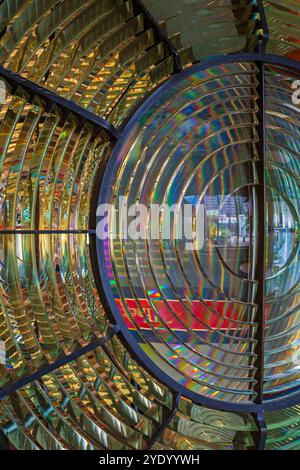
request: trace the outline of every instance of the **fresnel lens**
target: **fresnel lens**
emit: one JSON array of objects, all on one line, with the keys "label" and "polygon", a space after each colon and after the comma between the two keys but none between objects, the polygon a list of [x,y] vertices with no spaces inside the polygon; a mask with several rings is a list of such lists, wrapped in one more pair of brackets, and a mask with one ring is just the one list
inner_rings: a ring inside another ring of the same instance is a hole
[{"label": "fresnel lens", "polygon": [[0,447],[15,449],[145,449],[168,450],[231,449],[300,449],[300,302],[299,189],[300,119],[299,8],[294,0],[181,1],[177,0],[36,0],[24,1],[2,0],[0,8]]}]

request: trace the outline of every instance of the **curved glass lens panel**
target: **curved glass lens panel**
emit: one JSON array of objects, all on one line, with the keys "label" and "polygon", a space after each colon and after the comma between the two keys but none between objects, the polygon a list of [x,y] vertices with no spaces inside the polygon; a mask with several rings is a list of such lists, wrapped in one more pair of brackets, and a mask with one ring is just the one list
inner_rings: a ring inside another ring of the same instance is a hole
[{"label": "curved glass lens panel", "polygon": [[300,203],[299,168],[300,107],[292,97],[293,91],[293,83],[297,80],[297,76],[280,68],[266,67],[266,130],[267,152],[266,183],[268,187],[267,224],[268,240],[266,262],[266,295],[265,356],[265,391],[267,399],[289,392],[295,391],[299,385],[300,375],[299,350],[299,299],[300,278],[299,223]]},{"label": "curved glass lens panel", "polygon": [[266,413],[266,422],[268,433],[267,432],[266,450],[299,450],[300,442],[300,410],[298,406],[285,409]]},{"label": "curved glass lens panel", "polygon": [[193,61],[215,55],[243,51],[253,51],[257,43],[258,37],[258,31],[256,31],[257,10],[254,2],[243,0],[198,0],[194,1],[182,0],[162,0],[158,2],[154,0],[144,0],[142,1],[159,22],[163,22],[168,35],[176,44],[184,60]]},{"label": "curved glass lens panel", "polygon": [[42,0],[19,1],[3,0],[0,6],[0,64],[30,79],[63,96],[118,125],[125,119],[129,112],[154,86],[173,72],[173,60],[170,53],[142,13],[136,10],[132,1],[114,0]]},{"label": "curved glass lens panel", "polygon": [[[102,243],[106,262],[103,276],[109,279],[109,293],[125,324],[142,351],[164,372],[184,388],[205,396],[227,401],[252,401],[255,397],[255,360],[256,306],[254,302],[257,282],[254,277],[257,255],[256,222],[256,189],[257,179],[254,168],[257,158],[257,65],[250,63],[234,63],[188,74],[186,78],[175,80],[148,100],[126,129],[126,137],[114,152],[104,179],[101,202],[113,204],[106,229],[110,237]],[[123,233],[125,225],[129,230]]]},{"label": "curved glass lens panel", "polygon": [[[255,402],[259,388],[258,357],[262,355],[257,323],[264,321],[264,360],[263,392],[267,399],[295,391],[299,380],[298,277],[299,271],[299,201],[297,145],[299,110],[291,99],[295,74],[268,65],[265,72],[266,114],[266,202],[264,227],[260,221],[261,192],[257,169],[260,161],[258,150],[258,70],[253,63],[233,63],[188,74],[182,79],[175,79],[150,98],[127,125],[124,142],[116,147],[105,175],[99,202],[108,204],[108,217],[99,218],[99,236],[102,228],[107,236],[100,246],[106,262],[102,277],[114,314],[125,324],[129,337],[147,363],[147,358],[179,387],[207,397],[230,402]],[[260,307],[258,287],[264,280],[256,277],[264,258],[265,269],[264,300]],[[264,233],[265,252],[260,244],[259,233]]]}]

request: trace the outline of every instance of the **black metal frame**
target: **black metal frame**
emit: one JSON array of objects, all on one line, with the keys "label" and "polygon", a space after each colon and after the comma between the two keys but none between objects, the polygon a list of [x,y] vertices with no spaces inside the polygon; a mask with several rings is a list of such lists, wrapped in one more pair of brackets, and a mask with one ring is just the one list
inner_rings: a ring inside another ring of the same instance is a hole
[{"label": "black metal frame", "polygon": [[257,244],[259,248],[259,252],[256,267],[255,278],[258,284],[255,301],[257,308],[255,321],[258,326],[256,334],[257,345],[256,350],[257,357],[255,366],[256,370],[255,378],[256,382],[255,390],[257,394],[255,402],[259,404],[263,403],[264,361],[265,311],[265,280],[266,276],[265,267],[266,239],[266,178],[265,174],[266,162],[266,135],[265,102],[265,63],[259,61],[258,66],[258,114],[258,122],[257,129],[258,139],[257,148],[259,160],[256,161],[256,171],[258,179],[257,192],[256,192],[258,201],[257,208],[257,219],[259,228]]},{"label": "black metal frame", "polygon": [[[187,390],[159,369],[143,351],[128,330],[111,294],[110,288],[102,262],[102,253],[103,245],[96,240],[96,233],[94,228],[83,230],[37,230],[0,230],[0,234],[5,235],[9,234],[76,233],[89,233],[92,237],[92,243],[96,248],[94,255],[93,270],[99,270],[101,279],[97,284],[98,289],[111,325],[104,336],[77,350],[56,360],[52,363],[0,390],[0,400],[20,389],[27,384],[95,349],[100,346],[107,350],[107,344],[115,334],[119,335],[135,359],[139,363],[154,376],[173,391],[174,400],[171,410],[166,411],[162,425],[157,431],[149,444],[149,450],[159,438],[170,422],[178,409],[178,403],[181,396],[191,399],[194,403],[219,410],[252,414],[258,429],[256,440],[256,449],[264,449],[266,440],[267,431],[264,415],[265,411],[270,411],[292,406],[300,403],[300,392],[297,391],[286,396],[268,401],[263,401],[262,392],[263,374],[257,376],[258,385],[256,402],[240,404],[224,402],[200,396]],[[267,23],[262,1],[257,0],[257,5],[260,16],[263,36],[255,54],[236,54],[221,56],[206,60],[183,71],[179,54],[167,36],[140,0],[134,0],[133,4],[136,12],[142,13],[156,33],[157,39],[164,42],[167,49],[173,56],[175,75],[152,93],[149,97],[129,120],[122,132],[107,121],[48,90],[0,66],[0,76],[4,77],[13,87],[21,86],[32,96],[38,96],[50,106],[55,102],[63,112],[75,114],[80,122],[90,122],[94,127],[96,133],[104,132],[115,146],[105,172],[105,185],[109,184],[115,157],[127,136],[129,127],[137,121],[141,112],[149,100],[156,99],[163,89],[167,88],[190,74],[210,67],[237,62],[247,62],[256,63],[259,69],[259,99],[258,128],[259,141],[257,149],[260,158],[256,165],[259,178],[259,190],[262,198],[265,202],[265,152],[266,148],[265,131],[264,72],[265,64],[272,65],[285,68],[300,74],[300,63],[281,57],[266,55],[265,50],[269,35]],[[257,369],[263,372],[264,316],[264,256],[261,256],[261,262],[257,274],[257,278],[261,287],[258,289],[256,301],[258,307],[256,320],[259,325],[257,332],[258,345],[257,352]],[[262,227],[265,227],[265,207],[264,203],[259,212],[259,219]],[[260,238],[260,245],[263,253],[265,245],[265,230],[261,230]],[[102,189],[99,194],[99,203],[102,199]],[[96,221],[93,215],[92,227]],[[103,171],[100,172],[102,181]]]},{"label": "black metal frame", "polygon": [[135,14],[142,13],[144,17],[146,25],[152,28],[156,37],[157,42],[164,42],[166,52],[173,56],[173,67],[174,73],[181,72],[183,69],[181,61],[181,58],[179,53],[172,42],[168,37],[164,30],[160,26],[153,16],[145,6],[141,0],[133,0],[133,7]]},{"label": "black metal frame", "polygon": [[262,29],[263,32],[261,40],[258,46],[258,52],[261,53],[265,53],[266,51],[266,47],[269,40],[269,29],[266,15],[263,3],[263,0],[256,0],[258,12],[260,18],[259,25]]}]

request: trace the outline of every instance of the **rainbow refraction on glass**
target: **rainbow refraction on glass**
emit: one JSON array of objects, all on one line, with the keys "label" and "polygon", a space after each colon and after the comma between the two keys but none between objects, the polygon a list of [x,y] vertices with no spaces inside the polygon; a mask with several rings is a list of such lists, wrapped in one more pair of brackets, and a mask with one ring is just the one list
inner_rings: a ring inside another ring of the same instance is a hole
[{"label": "rainbow refraction on glass", "polygon": [[[257,309],[256,297],[258,281],[255,274],[260,260],[258,206],[261,202],[257,190],[259,183],[256,166],[259,157],[256,145],[258,138],[257,126],[258,120],[257,65],[243,62],[212,67],[196,72],[190,70],[183,79],[177,77],[162,87],[147,100],[126,127],[124,141],[115,148],[104,177],[100,199],[107,203],[115,201],[115,210],[125,216],[124,201],[119,197],[127,194],[127,204],[159,204],[161,208],[161,228],[170,214],[167,208],[176,203],[180,208],[188,201],[205,206],[204,247],[187,250],[185,241],[175,239],[181,211],[171,213],[171,240],[151,239],[151,217],[145,221],[148,237],[144,240],[121,239],[122,220],[117,238],[103,242],[101,252],[106,262],[103,271],[103,283],[107,279],[116,307],[141,349],[168,375],[189,390],[205,396],[231,402],[254,402],[257,396]],[[300,272],[298,237],[299,189],[297,181],[298,165],[296,157],[297,110],[290,106],[288,100],[294,76],[284,70],[267,65],[265,73],[266,117],[266,187],[267,221],[266,225],[265,338],[264,352],[265,376],[263,393],[267,399],[296,389],[300,378],[300,370],[296,359],[298,346],[298,290]]]},{"label": "rainbow refraction on glass", "polygon": [[[299,209],[300,75],[299,4],[293,0],[160,0],[1,0],[0,5],[0,435],[0,447],[14,449],[201,450],[300,449]],[[147,216],[142,226],[146,237],[138,239],[122,236],[128,207],[159,207],[159,237],[152,237],[153,220]],[[201,245],[191,243],[183,225],[182,237],[178,237],[182,211],[188,205],[191,209],[189,223],[195,228],[195,213],[202,208]],[[99,205],[108,203],[106,232],[109,238],[98,238]],[[165,221],[170,221],[168,236],[164,236]],[[116,228],[113,215],[119,215]]]}]

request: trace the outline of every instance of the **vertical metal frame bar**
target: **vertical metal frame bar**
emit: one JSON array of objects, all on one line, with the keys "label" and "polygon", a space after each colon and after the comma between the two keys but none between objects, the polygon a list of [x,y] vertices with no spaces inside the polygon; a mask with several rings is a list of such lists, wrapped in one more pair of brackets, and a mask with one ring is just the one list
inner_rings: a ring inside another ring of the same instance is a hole
[{"label": "vertical metal frame bar", "polygon": [[269,29],[268,25],[267,18],[264,7],[263,0],[257,0],[257,6],[260,17],[260,20],[261,24],[260,25],[263,31],[263,35],[260,43],[258,47],[258,52],[261,53],[265,53],[267,44],[269,40]]},{"label": "vertical metal frame bar", "polygon": [[178,409],[179,402],[181,395],[179,394],[175,394],[177,395],[173,395],[173,400],[172,407],[169,413],[164,417],[162,425],[160,427],[146,448],[146,450],[151,450],[155,444],[162,435],[163,433],[170,423],[175,415]]},{"label": "vertical metal frame bar", "polygon": [[264,349],[265,301],[265,279],[266,275],[265,270],[266,234],[266,206],[267,202],[266,191],[266,179],[265,175],[266,167],[266,133],[265,110],[265,69],[264,63],[258,62],[259,71],[258,76],[259,83],[258,88],[258,124],[257,128],[258,138],[257,148],[259,160],[255,161],[255,170],[258,183],[256,190],[257,204],[257,219],[258,229],[257,250],[255,276],[257,283],[257,289],[255,301],[257,305],[256,319],[257,325],[256,338],[257,342],[256,351],[257,357],[256,364],[256,372],[255,376],[256,382],[255,390],[257,394],[255,402],[259,404],[263,402],[264,363]]},{"label": "vertical metal frame bar", "polygon": [[[255,390],[257,394],[255,402],[259,404],[263,404],[264,396],[264,361],[265,339],[265,287],[266,271],[265,262],[266,244],[267,228],[266,224],[267,210],[266,179],[266,124],[265,101],[265,63],[261,61],[257,63],[259,68],[258,77],[259,82],[258,89],[258,125],[257,129],[259,141],[257,147],[259,159],[256,166],[258,181],[257,195],[258,203],[258,248],[256,272],[255,278],[258,282],[256,297],[257,310],[256,319],[258,326],[256,334],[257,343],[256,352],[257,356],[256,365],[256,372],[255,376],[256,382]],[[265,54],[268,41],[269,41],[269,31],[266,13],[264,7],[263,0],[257,0],[257,4],[263,35],[258,47],[258,53]],[[258,430],[258,437],[256,445],[257,450],[264,450],[267,436],[267,427],[265,421],[264,411],[262,408],[254,417]]]},{"label": "vertical metal frame bar", "polygon": [[153,28],[157,40],[163,42],[167,51],[173,56],[174,69],[174,73],[180,73],[183,69],[180,55],[178,51],[172,42],[149,11],[141,0],[133,0],[133,7],[136,14],[142,13],[145,19],[146,25]]},{"label": "vertical metal frame bar", "polygon": [[260,410],[257,414],[253,415],[254,420],[257,426],[258,430],[256,434],[256,441],[255,450],[264,450],[265,448],[267,436],[267,431],[268,433],[267,426],[265,420],[265,414],[264,410]]},{"label": "vertical metal frame bar", "polygon": [[0,451],[5,450],[9,450],[9,441],[7,437],[5,435],[0,428]]}]

